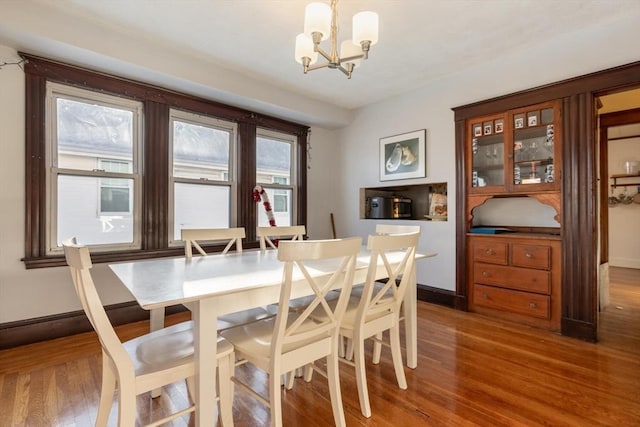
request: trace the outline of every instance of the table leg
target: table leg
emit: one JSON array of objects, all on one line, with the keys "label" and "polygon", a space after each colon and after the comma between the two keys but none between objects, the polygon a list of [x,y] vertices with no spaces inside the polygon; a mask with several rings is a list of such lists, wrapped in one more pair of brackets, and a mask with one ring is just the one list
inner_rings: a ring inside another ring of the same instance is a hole
[{"label": "table leg", "polygon": [[215,385],[217,380],[216,372],[217,362],[217,307],[214,299],[203,299],[193,304],[192,317],[194,324],[194,335],[195,379],[196,391],[194,396],[196,405],[195,420],[196,427],[205,426],[214,426],[217,418],[216,391]]},{"label": "table leg", "polygon": [[417,367],[417,286],[416,269],[414,264],[411,274],[411,279],[408,284],[408,288],[405,294],[405,298],[403,304],[405,329],[406,349],[407,367],[414,369]]},{"label": "table leg", "polygon": [[[165,310],[163,306],[159,308],[151,309],[150,312],[150,332],[156,331],[164,328]],[[155,398],[160,396],[162,392],[162,388],[158,388],[151,391],[151,397]]]}]

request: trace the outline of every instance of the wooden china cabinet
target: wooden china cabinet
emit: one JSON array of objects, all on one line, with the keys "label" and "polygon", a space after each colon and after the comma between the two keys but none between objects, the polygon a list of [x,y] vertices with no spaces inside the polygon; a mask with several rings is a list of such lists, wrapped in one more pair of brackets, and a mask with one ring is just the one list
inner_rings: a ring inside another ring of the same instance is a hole
[{"label": "wooden china cabinet", "polygon": [[[551,101],[484,116],[468,118],[465,123],[465,193],[466,216],[464,220],[466,234],[467,308],[472,311],[503,319],[557,331],[561,328],[561,279],[562,245],[560,234],[562,222],[561,202],[562,156],[562,105],[560,101]],[[530,197],[553,208],[559,227],[537,227],[526,224],[508,227],[484,218],[485,224],[474,220],[474,212],[492,198],[516,198]]]}]

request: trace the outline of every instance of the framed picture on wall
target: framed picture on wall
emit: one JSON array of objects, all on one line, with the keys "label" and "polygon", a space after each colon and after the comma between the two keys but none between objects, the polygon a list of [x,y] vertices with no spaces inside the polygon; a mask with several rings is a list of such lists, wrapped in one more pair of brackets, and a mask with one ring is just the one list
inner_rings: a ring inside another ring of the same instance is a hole
[{"label": "framed picture on wall", "polygon": [[380,139],[380,152],[379,156],[380,160],[379,165],[380,181],[397,180],[415,178],[422,178],[426,176],[426,129],[423,129],[407,133],[383,138]]}]

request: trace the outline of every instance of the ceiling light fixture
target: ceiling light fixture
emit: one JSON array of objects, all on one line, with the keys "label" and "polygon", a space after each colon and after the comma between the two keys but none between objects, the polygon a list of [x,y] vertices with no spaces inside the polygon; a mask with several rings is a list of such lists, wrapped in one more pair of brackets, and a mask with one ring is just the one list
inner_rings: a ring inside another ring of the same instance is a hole
[{"label": "ceiling light fixture", "polygon": [[[339,69],[350,79],[353,69],[359,66],[363,59],[367,59],[370,47],[378,42],[378,13],[368,11],[356,13],[353,17],[353,39],[342,41],[340,55],[337,50],[337,0],[331,0],[331,6],[324,3],[310,3],[305,9],[304,32],[296,36],[295,53],[295,60],[303,65],[303,70],[305,74],[310,70],[322,68]],[[320,46],[320,42],[330,38],[330,52],[326,52]],[[318,53],[328,61],[314,66],[318,59]]]}]

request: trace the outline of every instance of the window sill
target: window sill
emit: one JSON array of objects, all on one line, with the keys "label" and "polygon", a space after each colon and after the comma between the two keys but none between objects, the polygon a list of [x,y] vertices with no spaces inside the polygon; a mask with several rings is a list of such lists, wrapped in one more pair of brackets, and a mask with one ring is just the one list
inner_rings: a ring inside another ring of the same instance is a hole
[{"label": "window sill", "polygon": [[[91,252],[91,258],[93,264],[122,262],[167,257],[175,257],[184,256],[184,249],[181,247],[170,248],[158,250],[145,250],[112,252]],[[22,258],[26,269],[30,269],[56,267],[62,267],[67,266],[64,255],[59,256],[52,256],[33,258]],[[225,245],[211,245],[202,247],[208,253],[220,252],[224,249]],[[243,249],[247,249],[258,248],[260,244],[256,243],[243,243]]]}]

